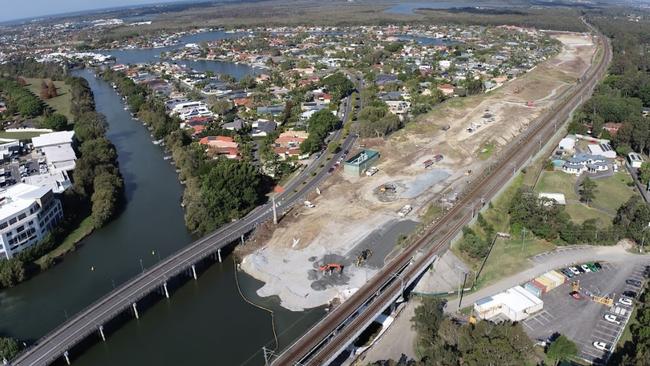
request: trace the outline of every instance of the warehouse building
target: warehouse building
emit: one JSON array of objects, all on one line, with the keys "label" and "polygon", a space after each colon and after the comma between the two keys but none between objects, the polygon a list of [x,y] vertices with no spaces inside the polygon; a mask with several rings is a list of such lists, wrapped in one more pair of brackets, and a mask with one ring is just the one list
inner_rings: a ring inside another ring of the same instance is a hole
[{"label": "warehouse building", "polygon": [[520,321],[525,319],[530,315],[543,309],[543,301],[538,297],[526,290],[521,286],[516,286],[496,295],[484,298],[478,301],[474,305],[474,312],[479,318],[496,322],[505,321]]},{"label": "warehouse building", "polygon": [[344,162],[344,172],[351,176],[358,176],[362,175],[365,171],[371,167],[380,156],[379,152],[373,150],[365,149],[360,152],[352,157],[348,160]]}]

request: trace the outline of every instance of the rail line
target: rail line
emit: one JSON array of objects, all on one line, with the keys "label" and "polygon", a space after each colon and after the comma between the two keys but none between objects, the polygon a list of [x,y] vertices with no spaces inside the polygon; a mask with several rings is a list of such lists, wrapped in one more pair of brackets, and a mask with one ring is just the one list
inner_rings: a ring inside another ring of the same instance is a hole
[{"label": "rail line", "polygon": [[[608,39],[587,24],[593,30],[599,45],[604,51],[600,64],[594,65],[583,76],[571,95],[549,110],[545,116],[539,118],[504,151],[494,164],[487,167],[479,177],[469,184],[467,192],[460,197],[457,204],[403,252],[351,297],[313,327],[302,337],[295,342],[274,360],[274,365],[322,365],[331,362],[342,348],[354,340],[350,336],[355,330],[372,320],[377,313],[382,311],[383,302],[377,299],[392,296],[401,289],[401,281],[410,281],[421,273],[423,264],[427,259],[446,247],[450,242],[475,215],[475,209],[480,208],[480,201],[491,199],[517,171],[543,147],[542,141],[547,141],[567,119],[575,108],[592,92],[611,59],[611,49]],[[393,274],[401,268],[405,270],[400,275],[404,277],[398,282]],[[424,250],[431,242],[435,243],[424,254]],[[467,212],[466,208],[471,208],[471,212]]]}]

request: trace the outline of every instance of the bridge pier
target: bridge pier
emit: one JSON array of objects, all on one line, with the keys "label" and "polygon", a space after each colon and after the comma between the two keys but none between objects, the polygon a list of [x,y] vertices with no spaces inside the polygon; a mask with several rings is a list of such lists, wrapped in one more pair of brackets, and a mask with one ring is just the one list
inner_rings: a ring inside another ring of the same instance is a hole
[{"label": "bridge pier", "polygon": [[63,355],[67,364],[67,365],[71,365],[70,359],[69,358],[69,354],[67,350],[65,351],[64,351]]},{"label": "bridge pier", "polygon": [[197,280],[197,275],[196,268],[194,264],[191,265],[192,274],[194,279]]},{"label": "bridge pier", "polygon": [[221,251],[220,247],[217,251],[218,259],[219,263],[222,263]]},{"label": "bridge pier", "polygon": [[138,318],[139,320],[139,316],[137,308],[137,304],[134,302],[133,304],[132,302],[132,307],[134,314],[137,320]]},{"label": "bridge pier", "polygon": [[163,284],[163,288],[165,296],[169,299],[170,298],[167,286],[167,282],[164,282]]},{"label": "bridge pier", "polygon": [[104,335],[103,325],[100,325],[98,329],[101,337],[104,342],[106,341],[105,334]]}]

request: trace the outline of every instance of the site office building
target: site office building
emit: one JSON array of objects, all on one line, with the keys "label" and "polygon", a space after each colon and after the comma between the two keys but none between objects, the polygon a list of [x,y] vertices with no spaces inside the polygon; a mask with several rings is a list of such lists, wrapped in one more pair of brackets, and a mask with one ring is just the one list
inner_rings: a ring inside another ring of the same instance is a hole
[{"label": "site office building", "polygon": [[41,187],[20,183],[0,192],[0,260],[13,258],[17,254],[41,241],[54,226],[63,216],[62,206],[49,187]]}]

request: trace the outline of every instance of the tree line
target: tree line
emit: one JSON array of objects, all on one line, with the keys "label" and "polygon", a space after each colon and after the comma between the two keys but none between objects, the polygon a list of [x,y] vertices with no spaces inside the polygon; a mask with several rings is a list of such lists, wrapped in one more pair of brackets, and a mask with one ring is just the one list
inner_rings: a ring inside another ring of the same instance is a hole
[{"label": "tree line", "polygon": [[16,80],[5,78],[0,78],[0,92],[5,100],[7,108],[7,114],[12,115],[18,112],[22,117],[29,118],[37,117],[42,114],[45,108],[44,103],[35,95]]},{"label": "tree line", "polygon": [[[573,133],[590,134],[595,137],[611,139],[613,146],[619,154],[624,155],[633,150],[642,153],[650,153],[650,125],[642,113],[643,107],[650,107],[650,58],[645,51],[650,43],[650,24],[646,22],[629,22],[623,14],[608,14],[591,13],[588,17],[589,21],[611,39],[613,51],[612,60],[606,78],[600,83],[591,99],[584,104],[575,114],[569,126],[569,132]],[[607,122],[622,123],[617,132],[613,134],[602,128]]]}]

